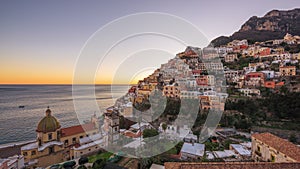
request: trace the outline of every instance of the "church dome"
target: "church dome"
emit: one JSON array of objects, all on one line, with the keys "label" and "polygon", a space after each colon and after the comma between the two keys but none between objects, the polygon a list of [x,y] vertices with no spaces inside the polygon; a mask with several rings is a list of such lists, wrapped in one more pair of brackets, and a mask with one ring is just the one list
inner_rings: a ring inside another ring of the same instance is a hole
[{"label": "church dome", "polygon": [[36,131],[39,132],[47,133],[48,132],[53,132],[60,128],[61,127],[59,122],[58,121],[55,117],[51,115],[51,111],[48,106],[48,109],[46,111],[46,115],[43,119],[42,118],[38,124]]}]

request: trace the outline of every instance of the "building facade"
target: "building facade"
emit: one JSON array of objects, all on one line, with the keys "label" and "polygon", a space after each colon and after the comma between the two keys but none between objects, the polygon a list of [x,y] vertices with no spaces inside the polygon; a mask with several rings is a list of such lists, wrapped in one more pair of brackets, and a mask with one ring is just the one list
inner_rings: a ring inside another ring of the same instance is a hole
[{"label": "building facade", "polygon": [[284,66],[279,68],[280,74],[282,76],[295,76],[296,74],[296,67],[294,66]]},{"label": "building facade", "polygon": [[97,134],[99,130],[96,123],[92,123],[91,119],[91,123],[64,128],[61,128],[59,121],[51,114],[51,110],[48,108],[46,111],[46,115],[40,121],[37,126],[36,133],[37,131],[37,138],[36,142],[28,144],[22,147],[21,148],[21,153],[24,157],[25,165],[28,167],[45,167],[53,164],[58,163],[69,160],[74,158],[74,148],[80,146],[79,139],[87,137]]},{"label": "building facade", "polygon": [[255,161],[276,162],[300,162],[300,148],[288,141],[278,137],[270,133],[262,133],[260,134],[253,134],[252,137],[252,146],[251,151],[252,157]]}]

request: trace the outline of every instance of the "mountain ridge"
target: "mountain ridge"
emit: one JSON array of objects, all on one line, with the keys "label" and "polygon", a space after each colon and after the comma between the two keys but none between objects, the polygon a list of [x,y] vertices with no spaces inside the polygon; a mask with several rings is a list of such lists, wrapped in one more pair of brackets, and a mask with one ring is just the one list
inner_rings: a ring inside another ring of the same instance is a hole
[{"label": "mountain ridge", "polygon": [[224,45],[231,41],[235,39],[239,40],[246,39],[251,42],[262,41],[272,40],[277,39],[282,39],[285,34],[289,33],[293,35],[300,35],[300,8],[296,8],[291,10],[272,10],[266,13],[263,17],[253,16],[248,19],[241,27],[238,31],[234,32],[231,36],[221,36],[211,41],[212,46],[219,46]]}]

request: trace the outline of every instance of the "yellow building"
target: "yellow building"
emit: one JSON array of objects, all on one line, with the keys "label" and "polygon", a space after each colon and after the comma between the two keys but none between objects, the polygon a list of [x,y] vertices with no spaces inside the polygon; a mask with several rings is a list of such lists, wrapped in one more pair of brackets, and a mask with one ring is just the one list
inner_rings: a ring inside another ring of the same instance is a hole
[{"label": "yellow building", "polygon": [[134,102],[141,103],[145,100],[148,99],[151,92],[151,90],[149,89],[138,89],[137,92],[137,94],[134,100]]},{"label": "yellow building", "polygon": [[65,128],[61,128],[59,121],[51,114],[51,110],[48,108],[46,111],[46,115],[40,121],[37,126],[36,133],[37,131],[37,141],[33,143],[28,144],[22,147],[21,148],[21,154],[24,156],[25,164],[30,167],[45,167],[53,164],[62,162],[74,158],[73,150],[70,150],[79,145],[79,139],[98,133],[98,130],[95,123],[92,123]]},{"label": "yellow building", "polygon": [[224,61],[227,62],[233,62],[237,60],[238,59],[237,54],[228,54],[224,56]]},{"label": "yellow building", "polygon": [[180,96],[180,91],[179,86],[173,85],[166,85],[165,87],[164,85],[163,91],[163,95],[168,97],[172,97],[179,98]]},{"label": "yellow building", "polygon": [[294,66],[284,66],[279,68],[280,74],[282,76],[295,76],[296,74],[296,67]]},{"label": "yellow building", "polygon": [[270,133],[263,133],[259,134],[253,134],[252,137],[252,158],[257,161],[261,161],[276,162],[280,163],[281,162],[300,162],[300,148],[288,141],[278,137]]}]

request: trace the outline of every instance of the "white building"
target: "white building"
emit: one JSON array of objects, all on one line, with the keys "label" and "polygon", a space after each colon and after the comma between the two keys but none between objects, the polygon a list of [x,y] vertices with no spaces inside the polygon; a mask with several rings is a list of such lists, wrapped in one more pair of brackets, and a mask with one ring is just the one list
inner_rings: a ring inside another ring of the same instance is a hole
[{"label": "white building", "polygon": [[213,151],[213,155],[214,154],[216,158],[230,158],[234,157],[235,159],[236,155],[235,152],[232,150],[225,150],[223,151]]},{"label": "white building", "polygon": [[184,143],[181,150],[181,157],[179,158],[184,159],[197,159],[203,157],[205,150],[205,146],[204,144],[194,143]]},{"label": "white building", "polygon": [[94,152],[98,151],[106,146],[107,146],[107,137],[103,137],[102,135],[98,134],[95,135],[83,138],[80,139],[80,146],[78,147],[73,147],[74,154],[74,158],[79,158],[83,156],[84,155],[90,154]]},{"label": "white building", "polygon": [[16,156],[12,156],[5,159],[0,159],[0,169],[20,169],[24,168],[24,156],[20,155],[14,155]]},{"label": "white building", "polygon": [[261,94],[259,89],[253,89],[245,88],[241,88],[243,89],[238,89],[242,94],[243,92],[244,97],[245,96],[251,97],[253,95],[260,96],[260,94]]},{"label": "white building", "polygon": [[138,123],[131,125],[129,130],[137,130],[135,131],[139,130],[144,131],[146,129],[152,129],[153,127],[150,123],[146,122],[141,122],[139,123]]},{"label": "white building", "polygon": [[250,158],[251,156],[251,151],[247,150],[243,145],[239,144],[230,144],[230,149],[236,152],[240,157],[245,158]]},{"label": "white building", "polygon": [[265,71],[260,71],[264,73],[266,78],[269,79],[273,79],[275,75],[275,72],[273,71],[267,70],[263,70]]},{"label": "white building", "polygon": [[180,98],[185,99],[197,99],[200,93],[197,91],[181,91],[180,96]]}]

